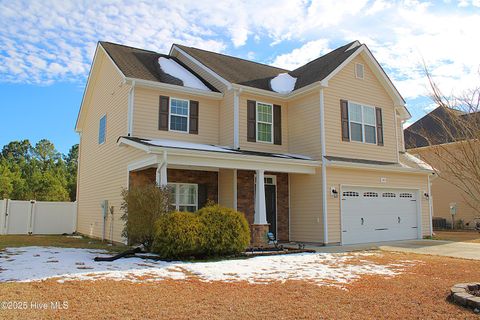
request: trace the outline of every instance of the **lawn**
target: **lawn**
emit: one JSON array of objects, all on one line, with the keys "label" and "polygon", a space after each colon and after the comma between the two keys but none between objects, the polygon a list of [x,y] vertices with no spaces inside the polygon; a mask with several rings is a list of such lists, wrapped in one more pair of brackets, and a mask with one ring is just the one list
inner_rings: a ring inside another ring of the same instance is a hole
[{"label": "lawn", "polygon": [[480,243],[480,232],[476,231],[470,231],[461,230],[459,231],[435,231],[435,236],[432,238],[438,240],[443,240],[461,242],[465,242]]},{"label": "lawn", "polygon": [[47,246],[69,248],[102,249],[115,252],[127,250],[127,246],[119,244],[111,245],[98,239],[94,239],[86,237],[76,237],[60,235],[37,235],[33,236],[23,235],[2,235],[0,238],[0,250],[9,247],[41,246]]},{"label": "lawn", "polygon": [[[332,281],[333,286],[325,282],[317,283],[311,280],[319,276],[337,276],[327,272],[319,273],[309,259],[299,260],[297,276],[302,273],[307,280],[293,280],[250,283],[241,279],[237,281],[207,281],[198,277],[209,263],[201,263],[196,267],[189,264],[184,267],[196,272],[181,280],[145,281],[152,279],[147,275],[136,278],[136,282],[110,280],[58,282],[54,279],[29,283],[9,282],[0,284],[0,296],[3,301],[25,301],[30,305],[26,310],[0,310],[0,318],[16,319],[33,318],[39,319],[64,318],[105,319],[115,318],[130,319],[223,319],[227,318],[238,319],[266,318],[291,319],[317,319],[321,318],[356,319],[388,318],[397,319],[479,319],[473,312],[445,301],[450,286],[456,283],[480,280],[480,270],[478,261],[402,253],[371,251],[344,255],[344,260],[326,262],[330,267],[324,270],[342,273],[360,266],[377,267],[399,268],[394,276],[387,273],[361,274],[357,278]],[[43,303],[68,301],[68,310],[39,310],[30,307],[32,301]],[[285,265],[295,257],[279,256],[278,276],[285,274]],[[270,265],[256,267],[258,274],[272,270]],[[240,268],[234,264],[230,264],[231,273]],[[262,261],[262,257],[237,262]],[[310,257],[306,254],[298,257]]]}]

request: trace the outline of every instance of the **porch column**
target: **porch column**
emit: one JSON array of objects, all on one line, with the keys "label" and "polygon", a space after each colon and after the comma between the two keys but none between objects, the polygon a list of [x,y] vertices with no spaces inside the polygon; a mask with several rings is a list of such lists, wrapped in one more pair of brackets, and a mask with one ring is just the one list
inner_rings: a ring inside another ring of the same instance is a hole
[{"label": "porch column", "polygon": [[264,170],[256,170],[256,186],[255,207],[254,224],[259,225],[267,225],[266,214],[265,196],[264,175]]}]

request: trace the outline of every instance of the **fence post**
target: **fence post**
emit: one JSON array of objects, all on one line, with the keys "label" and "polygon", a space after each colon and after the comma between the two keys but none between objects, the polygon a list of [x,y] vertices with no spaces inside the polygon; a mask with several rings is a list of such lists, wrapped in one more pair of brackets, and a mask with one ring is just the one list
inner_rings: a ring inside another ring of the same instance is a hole
[{"label": "fence post", "polygon": [[34,200],[30,200],[30,212],[29,219],[28,234],[31,235],[33,234],[34,226],[34,217],[36,205],[36,201]]}]

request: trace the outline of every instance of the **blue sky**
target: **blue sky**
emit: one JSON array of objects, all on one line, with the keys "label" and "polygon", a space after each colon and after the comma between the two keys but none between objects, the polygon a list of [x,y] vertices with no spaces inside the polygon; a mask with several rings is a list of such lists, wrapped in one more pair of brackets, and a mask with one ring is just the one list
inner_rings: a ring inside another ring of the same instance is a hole
[{"label": "blue sky", "polygon": [[51,139],[62,153],[66,153],[71,145],[78,142],[78,137],[73,130],[97,40],[111,41],[167,53],[172,43],[178,43],[233,55],[290,69],[295,68],[337,47],[354,40],[367,44],[405,98],[414,121],[432,109],[421,61],[425,60],[435,79],[446,94],[459,93],[478,83],[479,58],[480,0],[420,1],[411,0],[397,1],[373,0],[337,1],[277,0],[251,1],[224,0],[184,1],[24,1],[0,0],[0,107],[1,113],[0,146],[17,139],[29,139],[34,143],[42,138]]}]

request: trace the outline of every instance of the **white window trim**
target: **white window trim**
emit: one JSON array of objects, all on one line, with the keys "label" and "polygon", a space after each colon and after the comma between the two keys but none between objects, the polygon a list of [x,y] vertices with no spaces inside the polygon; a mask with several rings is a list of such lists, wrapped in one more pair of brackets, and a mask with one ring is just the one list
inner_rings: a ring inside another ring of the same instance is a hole
[{"label": "white window trim", "polygon": [[[171,132],[181,133],[185,133],[187,134],[189,133],[189,129],[190,109],[190,101],[186,99],[182,99],[173,97],[169,97],[169,117],[168,130]],[[187,115],[172,114],[172,100],[186,101],[187,103]],[[178,130],[171,129],[172,120],[172,116],[182,117],[186,117],[187,119],[187,129],[186,131]]]},{"label": "white window trim", "polygon": [[[106,141],[107,131],[107,122],[106,113],[102,115],[99,120],[99,126],[98,137],[97,137],[98,145],[104,145]],[[103,137],[103,141],[100,143],[98,140],[99,140],[100,134],[100,125],[101,121],[104,117],[105,119],[105,125]]]},{"label": "white window trim", "polygon": [[[349,115],[348,119],[349,123],[349,130],[350,142],[356,143],[360,143],[372,145],[377,145],[378,141],[376,125],[377,121],[376,114],[376,108],[372,106],[357,102],[348,100],[348,109]],[[364,111],[363,113],[364,108],[369,108],[373,109],[374,113],[374,123],[373,127],[375,128],[375,143],[365,141],[365,127],[366,125],[371,126],[370,124],[365,124],[364,119]],[[350,103],[360,105],[362,108],[361,116],[362,118],[362,122],[355,121],[351,120],[350,111]],[[351,124],[352,122],[358,124],[362,125],[362,141],[357,141],[352,139],[352,135]]]},{"label": "white window trim", "polygon": [[[364,78],[365,71],[365,67],[364,64],[359,63],[355,63],[355,75],[357,79],[359,79],[363,80]],[[363,74],[360,78],[359,74],[357,72],[357,66],[362,66]]]},{"label": "white window trim", "polygon": [[[167,186],[174,186],[176,190],[175,191],[175,203],[170,204],[173,205],[174,205],[176,211],[179,211],[180,206],[195,206],[195,211],[199,210],[198,209],[198,184],[188,183],[168,183]],[[180,197],[180,195],[178,191],[180,185],[193,186],[191,185],[195,186],[196,196],[196,203],[194,204],[181,204],[179,203]]]},{"label": "white window trim", "polygon": [[[257,101],[256,102],[256,106],[255,110],[256,114],[256,142],[269,144],[273,144],[274,136],[274,118],[273,105],[274,104]],[[268,105],[271,107],[272,115],[272,121],[271,123],[257,120],[259,119],[258,114],[258,105],[260,104],[264,105]],[[258,138],[258,125],[259,123],[266,124],[270,124],[271,126],[271,140],[269,141],[260,141]]]}]

